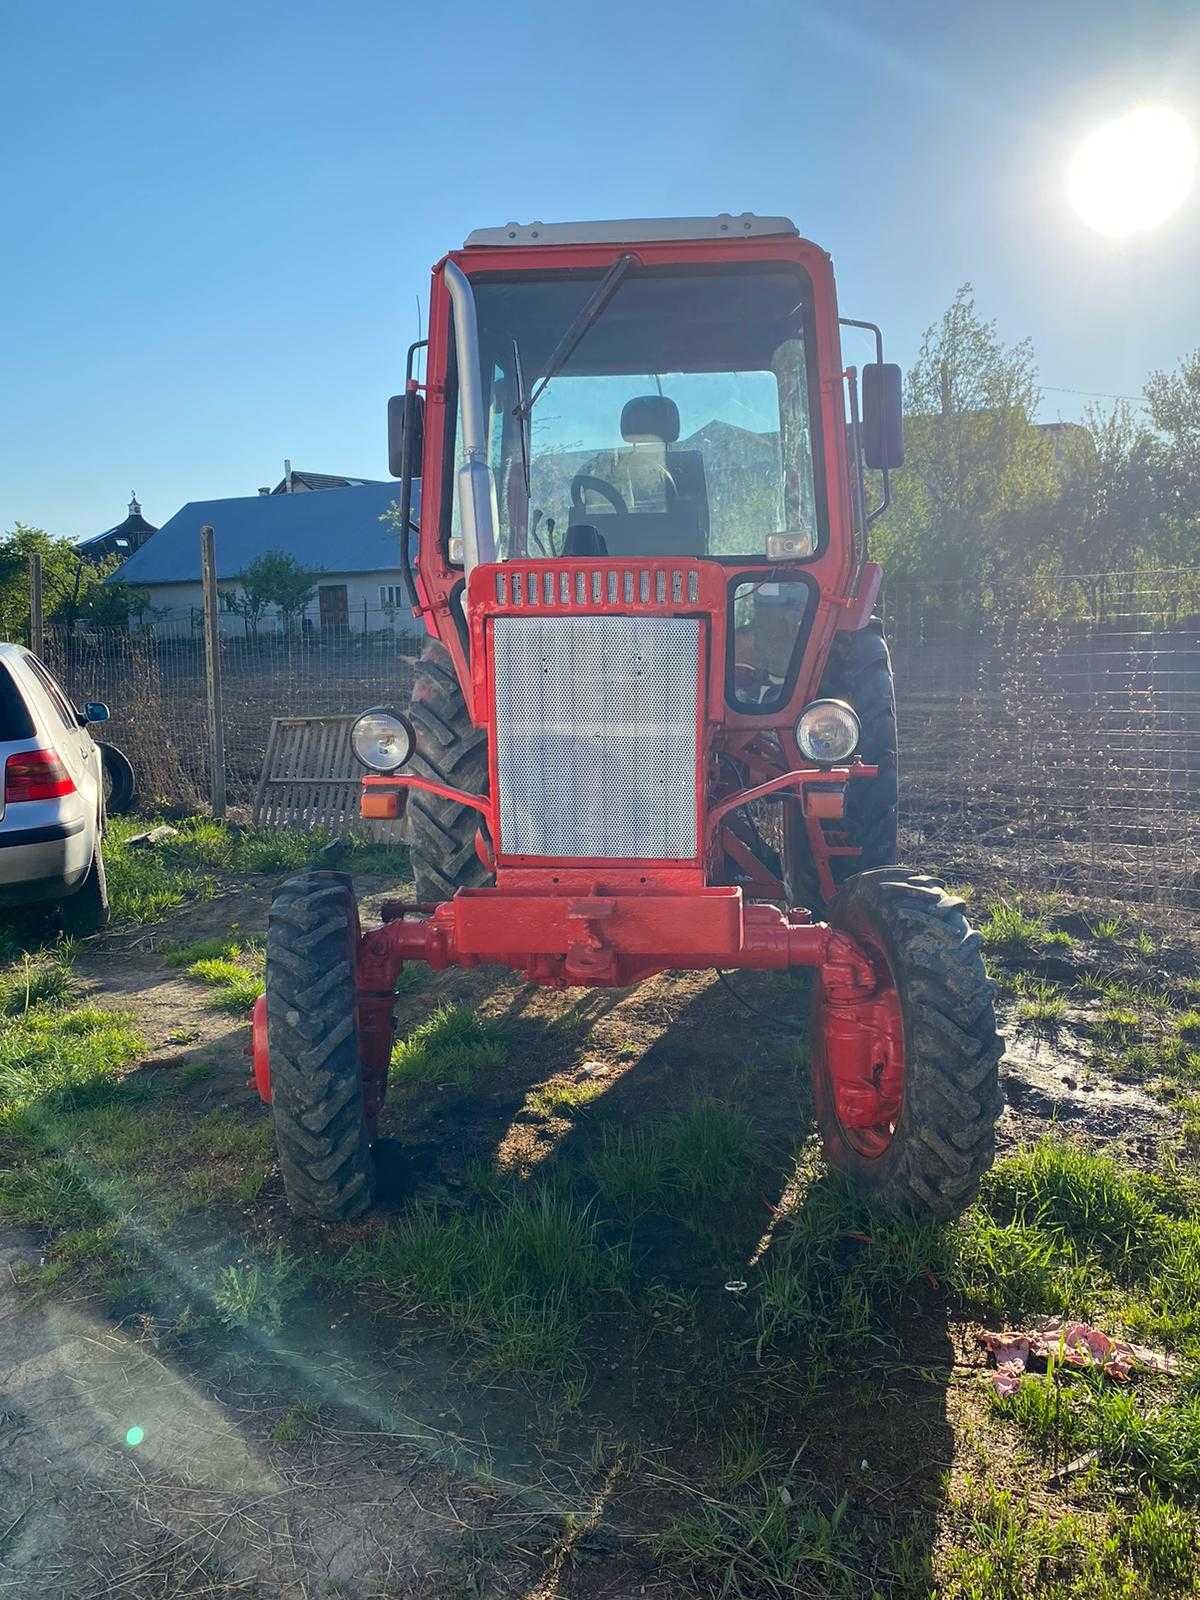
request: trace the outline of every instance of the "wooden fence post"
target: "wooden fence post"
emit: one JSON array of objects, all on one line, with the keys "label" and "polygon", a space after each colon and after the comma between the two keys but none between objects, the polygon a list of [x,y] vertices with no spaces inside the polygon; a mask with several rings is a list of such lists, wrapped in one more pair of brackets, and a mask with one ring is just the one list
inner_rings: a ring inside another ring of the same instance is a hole
[{"label": "wooden fence post", "polygon": [[226,807],[226,785],[218,601],[216,581],[214,531],[211,525],[203,525],[200,530],[203,597],[203,608],[212,813],[215,819],[224,819]]},{"label": "wooden fence post", "polygon": [[35,657],[44,658],[44,624],[42,556],[37,550],[30,552],[29,561],[30,631],[30,648]]}]

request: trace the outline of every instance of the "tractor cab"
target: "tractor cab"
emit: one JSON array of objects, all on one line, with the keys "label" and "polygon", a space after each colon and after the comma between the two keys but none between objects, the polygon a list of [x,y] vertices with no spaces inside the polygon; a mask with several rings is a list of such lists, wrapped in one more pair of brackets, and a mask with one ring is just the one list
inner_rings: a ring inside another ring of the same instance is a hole
[{"label": "tractor cab", "polygon": [[[889,654],[873,610],[882,574],[867,558],[868,527],[888,504],[888,472],[902,463],[898,369],[884,363],[879,329],[839,319],[830,258],[784,218],[744,216],[485,228],[433,268],[428,339],[410,349],[405,391],[389,404],[389,455],[398,482],[399,555],[429,635],[406,708],[365,711],[352,729],[367,817],[406,817],[415,896],[384,904],[382,925],[360,930],[350,884],[337,874],[312,873],[280,890],[268,935],[267,994],[256,1022],[256,1077],[274,1106],[285,1180],[294,1209],[328,1219],[357,1214],[370,1200],[374,1132],[386,1088],[396,982],[403,964],[508,966],[539,985],[621,986],[680,969],[814,969],[809,1018],[816,1108],[829,1157],[893,1210],[942,1218],[962,1208],[992,1156],[998,1047],[987,979],[959,903],[897,862],[896,720]],[[874,358],[861,371],[843,364],[840,336],[845,325],[874,338]],[[864,469],[878,472],[877,502],[869,507]]]},{"label": "tractor cab", "polygon": [[[496,491],[495,558],[605,556],[722,559],[812,556],[819,542],[813,417],[819,409],[811,287],[799,264],[746,261],[640,270],[625,253],[609,268],[508,281],[509,274],[485,274],[472,281],[478,327],[488,461]],[[456,496],[451,511],[451,548],[461,542],[461,507]]]}]

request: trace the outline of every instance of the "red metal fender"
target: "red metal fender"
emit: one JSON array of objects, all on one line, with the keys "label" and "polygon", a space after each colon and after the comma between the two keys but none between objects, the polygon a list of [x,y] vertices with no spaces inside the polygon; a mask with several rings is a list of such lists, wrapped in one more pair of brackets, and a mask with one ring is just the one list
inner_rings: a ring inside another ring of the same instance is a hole
[{"label": "red metal fender", "polygon": [[262,994],[256,999],[252,1011],[252,1041],[253,1081],[261,1100],[268,1105],[273,1101],[270,1076],[266,995]]}]

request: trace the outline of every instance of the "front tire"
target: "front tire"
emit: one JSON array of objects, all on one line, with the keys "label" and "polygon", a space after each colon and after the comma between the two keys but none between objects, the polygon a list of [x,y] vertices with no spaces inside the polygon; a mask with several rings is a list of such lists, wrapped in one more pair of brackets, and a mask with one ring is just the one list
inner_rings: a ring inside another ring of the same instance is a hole
[{"label": "front tire", "polygon": [[[482,794],[487,791],[487,731],[472,724],[450,655],[440,641],[428,641],[417,666],[409,714],[416,733],[416,747],[410,768],[414,774],[462,791]],[[408,797],[408,841],[417,901],[435,903],[452,898],[459,888],[484,886],[492,881],[474,846],[481,816],[474,809],[414,788]]]},{"label": "front tire", "polygon": [[994,1158],[996,1121],[1004,1104],[998,1074],[1004,1044],[996,1029],[990,982],[985,973],[978,934],[966,922],[961,901],[948,895],[936,879],[895,866],[861,874],[844,884],[828,910],[831,926],[850,935],[886,964],[899,998],[904,1038],[903,1090],[898,1117],[883,1137],[873,1128],[870,1140],[840,1122],[824,1046],[824,1004],[816,984],[811,1015],[813,1087],[818,1123],[828,1161],[879,1204],[897,1216],[938,1222],[957,1216],[970,1203]]},{"label": "front tire", "polygon": [[268,923],[266,966],[267,1015],[273,1115],[280,1166],[289,1207],[295,1215],[323,1221],[344,1221],[366,1212],[373,1198],[374,1169],[364,1108],[359,1054],[355,978],[359,932],[357,909],[349,879],[331,871],[310,871],[286,881],[273,900]]}]

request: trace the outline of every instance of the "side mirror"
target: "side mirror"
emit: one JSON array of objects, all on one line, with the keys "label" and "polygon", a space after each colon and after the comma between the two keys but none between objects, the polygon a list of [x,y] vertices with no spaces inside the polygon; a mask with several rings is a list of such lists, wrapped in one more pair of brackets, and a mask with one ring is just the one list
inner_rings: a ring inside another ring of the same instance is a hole
[{"label": "side mirror", "polygon": [[873,470],[897,469],[903,466],[904,458],[901,368],[895,363],[869,363],[862,367],[862,437],[864,457],[867,467]]},{"label": "side mirror", "polygon": [[423,451],[424,397],[414,390],[408,390],[405,394],[391,397],[388,402],[388,439],[389,473],[398,479],[405,476],[407,462],[412,464],[408,469],[412,476],[420,477]]},{"label": "side mirror", "polygon": [[102,702],[87,702],[80,714],[80,720],[82,727],[91,724],[107,722],[110,718],[110,712],[108,706]]}]

